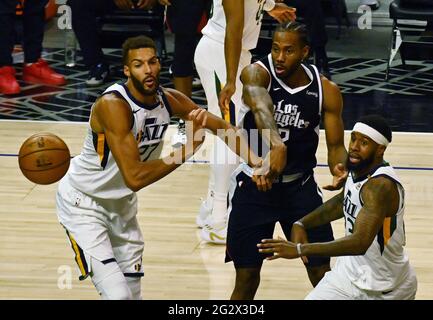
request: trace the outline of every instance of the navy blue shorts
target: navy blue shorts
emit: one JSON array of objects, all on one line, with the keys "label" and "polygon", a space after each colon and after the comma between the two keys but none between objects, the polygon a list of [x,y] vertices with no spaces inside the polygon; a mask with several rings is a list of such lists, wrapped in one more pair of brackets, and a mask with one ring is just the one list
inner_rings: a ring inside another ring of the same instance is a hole
[{"label": "navy blue shorts", "polygon": [[[267,192],[258,191],[256,186],[249,176],[241,171],[236,177],[236,186],[231,201],[231,210],[229,214],[229,218],[227,235],[226,262],[233,261],[236,268],[251,268],[260,267],[266,257],[271,254],[258,253],[257,245],[263,239],[272,238],[276,222],[279,222],[286,237],[290,240],[292,224],[312,211],[322,204],[322,194],[315,181],[313,173],[305,175],[301,178],[289,183],[274,183],[272,189]],[[307,230],[309,242],[326,242],[334,240],[331,224],[327,224]],[[308,257],[309,261],[307,267],[314,267],[329,264],[330,257]],[[235,182],[232,176],[232,185]]]}]

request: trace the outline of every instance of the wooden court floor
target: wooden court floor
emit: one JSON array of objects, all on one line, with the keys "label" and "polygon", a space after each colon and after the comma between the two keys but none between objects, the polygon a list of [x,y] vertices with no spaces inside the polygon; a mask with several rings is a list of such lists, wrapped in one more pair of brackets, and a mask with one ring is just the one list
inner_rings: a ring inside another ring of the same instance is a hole
[{"label": "wooden court floor", "polygon": [[[26,180],[18,168],[17,153],[22,142],[29,136],[38,132],[51,132],[63,138],[74,156],[80,152],[85,132],[85,124],[0,121],[0,299],[95,299],[99,298],[90,280],[78,281],[78,269],[75,264],[73,252],[62,228],[58,223],[55,211],[55,196],[56,184],[45,186],[36,185]],[[208,164],[187,163],[170,175],[139,192],[139,221],[146,241],[143,260],[145,275],[142,282],[143,299],[228,299],[234,284],[234,269],[232,264],[223,264],[225,247],[201,242],[194,218],[207,188]],[[406,221],[407,250],[418,277],[418,290],[417,299],[433,299],[433,134],[417,134],[395,133],[393,142],[386,152],[386,160],[396,167],[406,189]],[[262,272],[262,280],[256,299],[303,299],[311,288],[300,260],[278,260],[265,262]],[[319,167],[316,171],[316,179],[320,185],[327,184],[331,178],[327,168]],[[326,149],[322,132],[318,155],[319,164],[326,164]],[[335,237],[343,236],[343,221],[333,223]],[[204,160],[212,138],[207,140],[197,160]],[[334,193],[325,192],[325,200]],[[174,129],[170,128],[167,140]],[[277,227],[276,234],[282,234]]]}]

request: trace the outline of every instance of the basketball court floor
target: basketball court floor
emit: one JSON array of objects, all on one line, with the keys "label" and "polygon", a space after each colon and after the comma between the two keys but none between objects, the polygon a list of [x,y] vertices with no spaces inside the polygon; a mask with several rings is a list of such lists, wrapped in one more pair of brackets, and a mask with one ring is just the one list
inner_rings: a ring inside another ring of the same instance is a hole
[{"label": "basketball court floor", "polygon": [[[64,231],[57,221],[55,210],[55,193],[57,184],[44,186],[31,183],[19,172],[17,155],[22,142],[32,134],[40,132],[51,132],[62,138],[69,146],[72,156],[79,154],[82,146],[91,105],[95,99],[109,84],[95,88],[87,88],[84,84],[87,73],[79,60],[74,70],[64,67],[62,46],[57,43],[43,53],[46,60],[68,78],[68,85],[64,87],[33,85],[21,82],[22,94],[12,97],[0,96],[0,299],[100,299],[90,280],[78,281],[79,271],[74,260],[74,254]],[[405,222],[408,254],[418,276],[418,288],[417,299],[433,299],[433,126],[433,64],[425,61],[414,62],[404,68],[395,63],[389,82],[383,82],[385,69],[388,34],[374,29],[372,38],[355,30],[346,31],[338,42],[331,39],[329,49],[331,58],[330,63],[333,80],[339,84],[344,96],[343,119],[345,123],[347,147],[349,132],[357,118],[365,114],[378,113],[387,117],[394,132],[394,138],[385,155],[385,159],[395,167],[406,189],[406,205]],[[194,220],[207,188],[209,150],[214,138],[209,137],[197,155],[173,173],[156,183],[138,192],[139,210],[138,217],[145,240],[143,262],[145,273],[142,283],[143,299],[189,300],[228,299],[234,286],[234,265],[224,263],[225,246],[204,243],[201,239]],[[303,299],[312,288],[300,260],[265,261],[257,299]],[[314,172],[319,185],[326,185],[332,180],[326,165],[326,148],[323,131],[317,155],[319,165]],[[161,76],[161,85],[172,86],[169,70],[171,55],[165,60]],[[196,87],[193,94],[194,101],[202,106],[206,105],[202,88]],[[333,223],[335,237],[343,236],[343,220]],[[170,136],[177,130],[174,124],[167,132],[164,153],[170,149]],[[353,45],[352,36],[369,41],[372,50],[365,50],[365,42]],[[110,49],[106,52],[114,62],[119,59],[121,50]],[[123,79],[118,65],[113,65],[113,82]],[[18,49],[14,56],[19,75],[22,53]],[[324,191],[325,201],[336,193]],[[278,226],[275,235],[282,235]]]}]

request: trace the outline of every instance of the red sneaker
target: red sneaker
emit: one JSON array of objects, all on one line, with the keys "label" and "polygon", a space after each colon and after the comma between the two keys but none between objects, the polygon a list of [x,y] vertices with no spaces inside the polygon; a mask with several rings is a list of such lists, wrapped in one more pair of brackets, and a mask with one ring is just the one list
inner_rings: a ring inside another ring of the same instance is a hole
[{"label": "red sneaker", "polygon": [[23,69],[23,80],[27,82],[40,84],[55,85],[63,85],[67,83],[64,76],[55,72],[53,69],[51,69],[46,61],[40,58],[37,62],[33,63],[30,65],[25,65]]},{"label": "red sneaker", "polygon": [[20,87],[16,79],[15,74],[15,69],[11,66],[4,66],[0,68],[0,94],[4,94],[8,95],[17,94],[21,92]]}]

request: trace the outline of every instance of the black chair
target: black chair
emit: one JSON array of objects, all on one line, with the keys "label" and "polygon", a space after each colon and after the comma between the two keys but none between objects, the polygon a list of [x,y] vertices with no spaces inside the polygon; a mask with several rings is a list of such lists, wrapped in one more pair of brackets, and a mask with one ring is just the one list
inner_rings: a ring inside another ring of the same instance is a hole
[{"label": "black chair", "polygon": [[145,35],[151,38],[155,41],[158,50],[158,54],[162,57],[165,58],[167,54],[164,33],[164,10],[162,6],[158,6],[153,10],[139,10],[123,11],[119,10],[99,18],[100,28],[100,36],[102,47],[109,48],[119,48],[125,40],[127,38],[141,35]]},{"label": "black chair", "polygon": [[385,79],[388,80],[391,64],[397,54],[400,53],[403,65],[406,65],[406,60],[433,60],[433,36],[425,33],[425,25],[421,21],[433,23],[433,0],[395,0],[390,5],[389,11],[391,20],[393,18],[393,23],[390,48],[390,52]]}]

